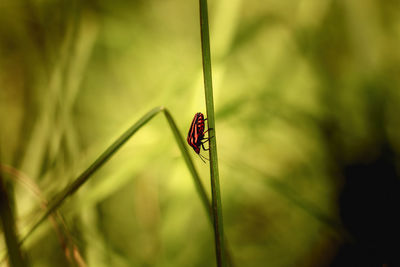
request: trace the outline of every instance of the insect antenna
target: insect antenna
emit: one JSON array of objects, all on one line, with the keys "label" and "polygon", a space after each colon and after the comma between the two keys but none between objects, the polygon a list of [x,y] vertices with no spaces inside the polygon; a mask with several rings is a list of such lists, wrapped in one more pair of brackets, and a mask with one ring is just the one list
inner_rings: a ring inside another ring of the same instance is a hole
[{"label": "insect antenna", "polygon": [[[205,158],[208,162],[209,160],[209,159],[199,153],[200,154],[198,154],[201,159],[205,164],[206,162],[204,161]],[[203,158],[204,158],[204,159],[203,159]]]}]

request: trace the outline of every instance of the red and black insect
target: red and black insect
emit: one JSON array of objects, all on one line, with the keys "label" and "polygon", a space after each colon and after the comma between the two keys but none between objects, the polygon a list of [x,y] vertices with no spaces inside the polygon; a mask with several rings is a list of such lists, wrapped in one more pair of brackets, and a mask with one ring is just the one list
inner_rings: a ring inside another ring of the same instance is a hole
[{"label": "red and black insect", "polygon": [[204,119],[204,115],[200,112],[195,114],[188,133],[187,140],[188,143],[200,157],[203,161],[204,162],[203,158],[208,160],[208,159],[200,154],[200,149],[202,146],[205,151],[210,150],[204,147],[204,143],[208,142],[211,138],[206,138],[204,137],[205,133],[209,131],[210,129],[206,131],[204,131],[205,127],[205,121],[208,119]]}]

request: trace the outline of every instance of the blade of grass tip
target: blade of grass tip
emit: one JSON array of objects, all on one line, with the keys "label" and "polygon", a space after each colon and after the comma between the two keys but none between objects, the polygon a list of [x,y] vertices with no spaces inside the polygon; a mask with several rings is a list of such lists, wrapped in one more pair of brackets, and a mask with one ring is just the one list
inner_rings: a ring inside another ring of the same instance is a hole
[{"label": "blade of grass tip", "polygon": [[212,208],[214,220],[214,226],[215,242],[217,262],[217,267],[226,266],[226,262],[224,254],[226,253],[225,246],[221,198],[220,191],[219,179],[218,162],[216,142],[216,133],[214,113],[213,93],[212,82],[211,60],[210,49],[208,14],[207,0],[199,0],[200,12],[200,29],[201,35],[202,57],[204,81],[205,97],[209,131],[209,136],[214,137],[210,139],[210,148],[209,152],[210,162],[210,171],[212,199]]},{"label": "blade of grass tip", "polygon": [[145,124],[161,111],[162,111],[163,107],[156,107],[147,113],[138,121],[125,132],[110,146],[71,184],[69,185],[62,191],[49,203],[47,211],[45,212],[33,227],[32,227],[21,241],[21,243],[25,241],[34,231],[39,225],[45,221],[47,217],[55,211],[66,199],[77,191],[96,171],[108,161],[111,157],[124,143],[128,141],[131,136]]},{"label": "blade of grass tip", "polygon": [[10,266],[17,266],[15,267],[24,266],[28,266],[22,255],[19,245],[14,216],[11,208],[7,190],[3,179],[1,169],[0,171],[0,219],[5,238],[6,246],[7,246],[8,254],[10,262]]},{"label": "blade of grass tip", "polygon": [[212,212],[210,202],[204,187],[196,170],[192,160],[185,144],[184,140],[181,135],[171,115],[167,109],[164,109],[164,114],[170,126],[182,155],[189,170],[193,178],[196,189],[199,195],[203,205],[211,222],[212,220]]},{"label": "blade of grass tip", "polygon": [[192,176],[199,195],[210,221],[212,221],[212,215],[210,202],[205,189],[196,170],[188,152],[182,137],[180,134],[175,122],[167,109],[163,107],[156,107],[145,115],[112,144],[106,151],[102,153],[94,163],[87,169],[70,185],[65,188],[48,206],[48,208],[44,214],[25,236],[22,242],[52,213],[63,203],[66,198],[75,192],[88,180],[95,171],[99,168],[143,125],[161,111],[163,111],[169,124],[180,149],[190,172]]},{"label": "blade of grass tip", "polygon": [[[108,148],[96,159],[94,163],[87,168],[73,183],[68,186],[51,201],[46,211],[34,226],[28,232],[20,243],[24,242],[43,221],[58,208],[59,208],[66,199],[77,191],[94,173],[98,169],[104,164],[105,164],[110,157],[139,129],[161,111],[163,112],[173,133],[185,161],[192,176],[197,190],[203,205],[211,222],[213,221],[213,215],[210,202],[205,189],[195,168],[184,141],[171,115],[167,109],[163,107],[157,107],[147,113],[137,122],[125,132]],[[229,263],[231,259],[228,251],[226,252]]]},{"label": "blade of grass tip", "polygon": [[[202,202],[207,214],[211,224],[214,224],[212,208],[210,202],[211,202],[202,183],[191,158],[190,154],[180,133],[172,117],[167,109],[164,109],[164,114],[166,117],[169,124],[180,149],[187,166],[192,175],[197,191],[200,196]],[[225,255],[228,266],[233,267],[234,265],[233,260],[230,253],[227,240],[225,238]]]}]

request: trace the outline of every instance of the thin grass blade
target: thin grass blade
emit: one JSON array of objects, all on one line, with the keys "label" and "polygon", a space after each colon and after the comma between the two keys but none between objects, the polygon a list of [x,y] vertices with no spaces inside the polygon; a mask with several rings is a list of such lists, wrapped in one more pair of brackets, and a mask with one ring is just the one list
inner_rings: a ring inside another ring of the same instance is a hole
[{"label": "thin grass blade", "polygon": [[210,171],[212,200],[212,207],[214,222],[215,245],[216,251],[217,263],[217,267],[226,266],[226,261],[224,254],[226,253],[224,237],[223,222],[222,208],[219,179],[218,160],[217,155],[215,117],[214,111],[213,90],[212,81],[211,60],[210,45],[209,32],[208,13],[207,0],[199,0],[200,12],[200,28],[201,34],[202,56],[204,81],[205,97],[209,131],[209,135],[214,137],[210,139],[210,148],[209,152],[210,158]]},{"label": "thin grass blade", "polygon": [[26,238],[30,236],[37,227],[46,220],[46,218],[62,205],[62,204],[67,198],[75,193],[96,171],[102,166],[117,152],[120,147],[128,141],[133,134],[149,121],[163,109],[163,107],[156,107],[147,113],[125,132],[110,146],[80,175],[76,179],[73,183],[68,186],[55,197],[50,203],[47,210],[33,227],[29,231],[21,242],[23,242]]},{"label": "thin grass blade", "polygon": [[0,220],[5,239],[6,244],[8,252],[10,266],[20,267],[27,266],[27,263],[23,257],[19,244],[15,221],[10,204],[10,202],[4,179],[0,170]]}]

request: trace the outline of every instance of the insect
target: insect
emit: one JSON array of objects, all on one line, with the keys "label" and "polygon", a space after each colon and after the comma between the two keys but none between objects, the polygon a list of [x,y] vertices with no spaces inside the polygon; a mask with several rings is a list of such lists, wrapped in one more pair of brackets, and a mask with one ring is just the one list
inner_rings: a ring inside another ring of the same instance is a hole
[{"label": "insect", "polygon": [[205,164],[205,162],[203,159],[209,160],[207,158],[200,154],[200,149],[201,147],[206,151],[210,150],[204,147],[204,143],[208,142],[209,141],[211,137],[207,138],[204,137],[205,133],[209,131],[210,127],[207,131],[204,131],[205,127],[205,121],[208,119],[204,119],[204,115],[202,113],[198,112],[199,113],[196,113],[193,119],[188,133],[187,140],[188,143],[200,157]]}]

